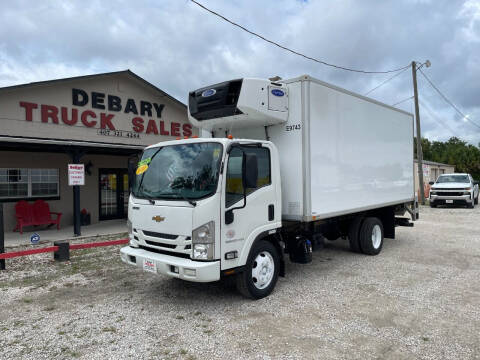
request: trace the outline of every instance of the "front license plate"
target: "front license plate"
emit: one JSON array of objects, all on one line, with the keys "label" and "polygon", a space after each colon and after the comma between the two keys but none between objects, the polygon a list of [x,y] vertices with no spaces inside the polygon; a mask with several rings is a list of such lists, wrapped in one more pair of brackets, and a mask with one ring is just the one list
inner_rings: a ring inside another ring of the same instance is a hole
[{"label": "front license plate", "polygon": [[157,272],[156,265],[156,264],[153,260],[145,259],[143,261],[143,270],[146,271],[150,272],[155,273]]},{"label": "front license plate", "polygon": [[446,200],[447,205],[448,204],[452,204],[453,202],[453,200]]}]

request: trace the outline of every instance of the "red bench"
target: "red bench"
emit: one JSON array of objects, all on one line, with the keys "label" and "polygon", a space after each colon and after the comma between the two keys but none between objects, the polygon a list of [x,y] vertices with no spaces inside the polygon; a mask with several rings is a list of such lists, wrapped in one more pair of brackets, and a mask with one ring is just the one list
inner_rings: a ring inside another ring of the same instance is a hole
[{"label": "red bench", "polygon": [[[50,212],[49,204],[42,200],[36,200],[34,204],[30,204],[26,201],[22,200],[15,205],[16,217],[17,224],[13,231],[19,230],[22,235],[24,226],[48,225],[52,225],[57,224],[57,230],[61,229],[60,228],[60,220],[63,213],[54,212]],[[52,215],[56,215],[56,218],[52,217]]]}]

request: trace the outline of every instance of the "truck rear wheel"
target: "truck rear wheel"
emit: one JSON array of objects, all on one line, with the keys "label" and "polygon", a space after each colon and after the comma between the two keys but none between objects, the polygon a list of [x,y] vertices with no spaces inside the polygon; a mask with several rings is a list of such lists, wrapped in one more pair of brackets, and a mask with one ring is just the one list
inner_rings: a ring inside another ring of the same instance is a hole
[{"label": "truck rear wheel", "polygon": [[360,244],[359,239],[359,235],[361,226],[364,219],[363,217],[357,217],[351,221],[349,225],[348,233],[348,237],[351,251],[359,253],[361,252]]},{"label": "truck rear wheel", "polygon": [[280,260],[279,255],[274,245],[267,241],[261,240],[254,245],[250,252],[245,266],[245,270],[241,273],[237,274],[237,288],[240,293],[246,297],[254,299],[260,299],[269,295],[273,290],[277,282],[280,266]]},{"label": "truck rear wheel", "polygon": [[360,231],[360,246],[363,253],[369,255],[375,255],[379,254],[381,250],[383,245],[384,235],[384,231],[382,223],[378,218],[374,217],[367,217],[363,222]]}]

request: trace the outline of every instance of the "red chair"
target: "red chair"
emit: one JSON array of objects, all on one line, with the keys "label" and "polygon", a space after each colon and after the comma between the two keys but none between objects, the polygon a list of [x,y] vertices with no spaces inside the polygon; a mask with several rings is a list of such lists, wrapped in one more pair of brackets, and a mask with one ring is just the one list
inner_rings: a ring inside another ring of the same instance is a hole
[{"label": "red chair", "polygon": [[[33,217],[35,225],[50,225],[57,224],[57,230],[61,229],[60,228],[60,220],[63,213],[54,212],[50,212],[49,204],[42,200],[36,200],[33,205]],[[52,216],[52,214],[56,216],[55,220]]]},{"label": "red chair", "polygon": [[19,230],[21,235],[23,233],[23,227],[26,226],[35,225],[33,210],[32,206],[25,201],[21,199],[15,206],[15,213],[17,224],[13,231]]}]

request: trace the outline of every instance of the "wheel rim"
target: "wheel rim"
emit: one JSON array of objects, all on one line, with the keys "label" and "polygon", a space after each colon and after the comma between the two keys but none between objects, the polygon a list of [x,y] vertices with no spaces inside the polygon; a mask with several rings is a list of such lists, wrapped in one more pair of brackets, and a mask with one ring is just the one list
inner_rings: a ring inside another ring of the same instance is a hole
[{"label": "wheel rim", "polygon": [[252,265],[252,278],[254,286],[258,289],[264,289],[269,286],[273,278],[275,268],[275,264],[272,255],[266,251],[261,251],[257,256],[254,261]]},{"label": "wheel rim", "polygon": [[380,226],[378,225],[374,225],[372,232],[372,244],[375,249],[377,249],[380,247],[382,235]]}]

